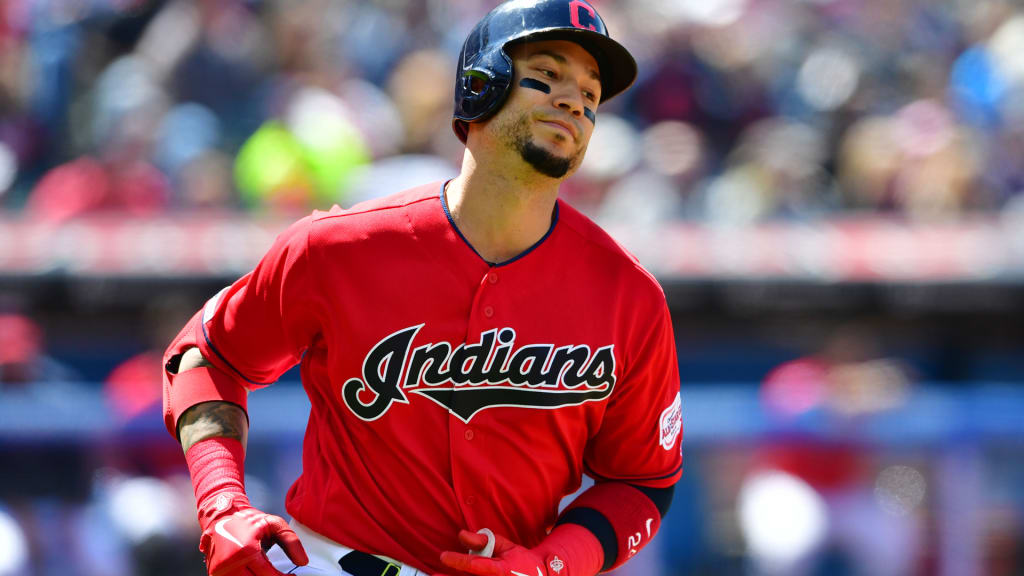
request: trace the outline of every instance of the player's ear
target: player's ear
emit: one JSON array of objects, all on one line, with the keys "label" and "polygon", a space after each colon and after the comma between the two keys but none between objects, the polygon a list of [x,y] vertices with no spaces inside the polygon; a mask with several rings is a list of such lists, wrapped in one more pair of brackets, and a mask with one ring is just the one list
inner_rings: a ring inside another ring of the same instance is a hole
[{"label": "player's ear", "polygon": [[466,138],[465,143],[467,147],[471,145],[471,143],[477,140],[487,124],[488,124],[490,119],[481,121],[468,123],[465,123],[466,129]]}]

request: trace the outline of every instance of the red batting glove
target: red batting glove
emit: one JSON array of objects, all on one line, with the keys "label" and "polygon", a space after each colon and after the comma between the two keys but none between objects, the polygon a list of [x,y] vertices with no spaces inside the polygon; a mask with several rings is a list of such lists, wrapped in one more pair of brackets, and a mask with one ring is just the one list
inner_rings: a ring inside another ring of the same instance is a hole
[{"label": "red batting glove", "polygon": [[209,576],[286,576],[273,567],[265,553],[274,543],[278,544],[295,565],[308,565],[308,558],[297,536],[284,519],[260,511],[252,507],[244,491],[242,468],[244,460],[244,449],[238,440],[217,437],[201,441],[192,446],[186,454],[198,504],[199,522],[202,532],[199,548],[205,557]]},{"label": "red batting glove", "polygon": [[489,538],[484,534],[461,530],[458,537],[461,544],[475,554],[447,551],[442,553],[440,559],[445,566],[457,571],[475,576],[593,576],[599,571],[602,560],[600,545],[592,534],[580,526],[568,524],[559,527],[537,548],[529,549],[514,543],[500,535],[495,535],[492,557],[479,555],[487,546]]},{"label": "red batting glove", "polygon": [[210,576],[285,576],[275,569],[264,553],[274,544],[278,544],[295,565],[304,565],[308,563],[308,558],[297,536],[284,519],[252,508],[244,494],[227,495],[221,493],[207,509],[200,510],[200,524],[203,530],[199,547],[206,559],[207,570]]}]

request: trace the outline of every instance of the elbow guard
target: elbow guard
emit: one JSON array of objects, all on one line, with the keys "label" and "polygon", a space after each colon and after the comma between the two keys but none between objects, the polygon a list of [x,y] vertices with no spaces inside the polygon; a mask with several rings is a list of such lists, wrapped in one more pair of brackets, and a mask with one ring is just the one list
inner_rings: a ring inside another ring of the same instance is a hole
[{"label": "elbow guard", "polygon": [[165,353],[163,375],[163,408],[165,427],[174,438],[178,440],[178,420],[187,409],[197,404],[210,401],[222,401],[236,404],[246,411],[247,405],[247,389],[233,377],[213,366],[204,366],[178,372],[181,356],[185,350],[196,346],[195,336],[197,328],[201,336],[201,328],[198,324],[201,320],[201,310],[186,325]]}]

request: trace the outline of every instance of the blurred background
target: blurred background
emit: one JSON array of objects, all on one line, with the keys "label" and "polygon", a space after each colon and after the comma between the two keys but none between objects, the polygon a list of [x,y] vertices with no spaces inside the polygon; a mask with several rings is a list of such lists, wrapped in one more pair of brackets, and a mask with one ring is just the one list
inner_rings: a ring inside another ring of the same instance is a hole
[{"label": "blurred background", "polygon": [[[1024,6],[1009,0],[594,0],[615,36],[634,52],[642,71],[633,89],[601,109],[586,164],[564,187],[564,197],[603,225],[640,258],[664,285],[674,318],[683,388],[685,472],[660,535],[620,575],[1020,575],[1024,567]],[[160,354],[174,333],[205,300],[251,267],[280,230],[315,207],[341,206],[457,174],[463,148],[450,130],[455,59],[468,29],[495,3],[476,0],[0,0],[0,576],[204,575],[191,490],[182,456],[160,421]],[[284,490],[296,475],[307,402],[293,372],[253,397],[247,483],[254,505],[281,514]]]}]

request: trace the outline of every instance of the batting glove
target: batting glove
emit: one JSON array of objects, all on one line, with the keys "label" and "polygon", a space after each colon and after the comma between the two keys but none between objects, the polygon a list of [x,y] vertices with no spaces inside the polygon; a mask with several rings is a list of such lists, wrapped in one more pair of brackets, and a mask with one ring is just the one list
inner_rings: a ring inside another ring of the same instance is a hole
[{"label": "batting glove", "polygon": [[205,556],[207,572],[211,576],[285,576],[270,563],[265,553],[274,543],[278,544],[295,565],[308,565],[308,558],[297,536],[284,519],[260,511],[252,507],[245,493],[243,479],[244,446],[236,439],[215,437],[198,442],[189,448],[186,454],[197,502],[199,524],[202,530],[199,549]]},{"label": "batting glove", "polygon": [[284,519],[253,509],[243,494],[228,495],[222,493],[209,505],[200,509],[200,524],[203,530],[199,547],[206,559],[206,567],[210,576],[285,576],[270,563],[265,553],[274,543],[278,544],[293,563],[303,565],[308,564],[308,558],[297,536]]},{"label": "batting glove", "polygon": [[471,551],[470,554],[448,551],[442,553],[440,559],[445,566],[457,571],[475,576],[593,576],[597,571],[587,574],[573,572],[566,563],[566,555],[547,547],[529,549],[514,543],[499,535],[494,535],[488,530],[484,529],[476,533],[465,530],[460,531],[458,538],[461,544]]}]

